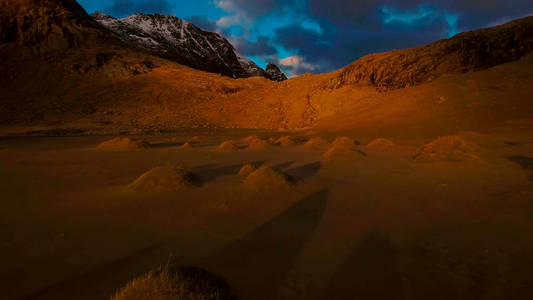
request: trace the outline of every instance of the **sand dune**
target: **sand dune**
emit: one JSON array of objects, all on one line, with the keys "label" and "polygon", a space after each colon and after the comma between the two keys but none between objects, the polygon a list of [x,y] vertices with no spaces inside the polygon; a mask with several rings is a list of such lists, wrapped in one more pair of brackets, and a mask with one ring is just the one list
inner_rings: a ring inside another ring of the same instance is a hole
[{"label": "sand dune", "polygon": [[459,136],[447,136],[445,137],[441,137],[419,148],[413,157],[413,160],[419,162],[444,161],[481,161],[477,154],[478,152],[478,146],[470,142],[465,141]]},{"label": "sand dune", "polygon": [[382,138],[378,138],[373,140],[366,145],[368,148],[375,149],[390,149],[395,147],[396,145],[391,141],[387,139]]},{"label": "sand dune", "polygon": [[129,138],[124,138],[119,137],[103,142],[96,148],[103,150],[116,151],[126,151],[141,150],[148,149],[152,146],[148,142]]},{"label": "sand dune", "polygon": [[176,165],[166,165],[168,166],[157,167],[141,175],[141,176],[128,186],[128,189],[138,192],[158,193],[163,192],[177,192],[182,190],[200,186],[202,183],[200,178],[195,174],[185,169],[184,167]]},{"label": "sand dune", "polygon": [[239,150],[237,146],[231,141],[224,141],[218,146],[217,151],[222,152],[232,152],[237,151]]},{"label": "sand dune", "polygon": [[281,188],[288,188],[294,186],[296,182],[293,178],[281,171],[269,166],[264,166],[249,174],[244,181],[245,186],[255,190],[264,191]]}]

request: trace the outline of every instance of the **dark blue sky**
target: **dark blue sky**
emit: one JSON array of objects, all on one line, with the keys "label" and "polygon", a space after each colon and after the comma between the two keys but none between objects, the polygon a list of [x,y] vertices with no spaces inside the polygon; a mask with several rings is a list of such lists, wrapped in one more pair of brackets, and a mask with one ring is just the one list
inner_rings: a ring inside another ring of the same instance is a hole
[{"label": "dark blue sky", "polygon": [[350,63],[365,54],[415,46],[451,36],[459,32],[500,24],[515,18],[533,15],[533,0],[528,0],[319,0],[78,0],[88,12],[102,11],[119,18],[138,12],[170,14],[190,21],[207,30],[220,32],[230,39],[241,53],[257,62],[263,68],[267,62],[277,63],[290,75],[298,75],[306,72],[317,73],[333,71]]}]

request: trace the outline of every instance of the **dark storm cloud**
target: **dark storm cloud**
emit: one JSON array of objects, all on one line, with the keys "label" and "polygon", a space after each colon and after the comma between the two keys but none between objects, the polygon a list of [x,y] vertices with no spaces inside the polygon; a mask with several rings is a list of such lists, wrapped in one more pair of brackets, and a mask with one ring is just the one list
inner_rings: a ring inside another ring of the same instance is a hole
[{"label": "dark storm cloud", "polygon": [[362,0],[358,1],[348,0],[307,0],[309,13],[312,16],[329,19],[338,24],[353,25],[363,28],[370,28],[374,26],[380,27],[379,9],[384,6],[395,8],[400,11],[409,11],[415,10],[422,5],[432,7],[437,10],[459,15],[458,21],[458,25],[461,30],[466,30],[474,28],[486,26],[500,20],[510,19],[520,17],[529,14],[533,14],[533,2],[530,0],[516,0],[512,1],[506,0],[430,0],[423,1],[417,0]]},{"label": "dark storm cloud", "polygon": [[458,24],[459,27],[464,30],[473,29],[508,21],[515,18],[523,17],[529,15],[533,15],[533,1],[529,0],[514,0],[510,1],[498,0],[494,1],[468,0],[461,1],[455,0],[450,3],[446,8],[461,14]]},{"label": "dark storm cloud", "polygon": [[367,54],[420,45],[439,39],[446,35],[449,26],[444,15],[431,14],[408,23],[393,21],[387,24],[381,24],[379,29],[371,32],[352,26],[339,26],[333,23],[321,22],[322,33],[305,28],[300,25],[293,25],[280,28],[275,31],[276,43],[304,58],[307,63],[313,66],[315,73],[326,72],[340,68]]},{"label": "dark storm cloud", "polygon": [[219,0],[214,2],[220,7],[224,9],[235,11],[248,17],[254,18],[270,13],[274,11],[280,12],[287,9],[290,10],[298,9],[302,8],[306,0]]},{"label": "dark storm cloud", "polygon": [[326,41],[327,43],[328,36],[324,34],[320,34],[313,30],[304,28],[300,25],[295,24],[277,29],[275,32],[277,39],[277,41],[289,49],[308,49],[312,50],[312,48],[319,46]]},{"label": "dark storm cloud", "polygon": [[[228,6],[239,7],[238,13],[250,16],[259,16],[267,14],[282,15],[293,15],[295,20],[299,20],[303,14],[318,23],[322,30],[317,31],[304,26],[298,22],[275,30],[272,40],[278,45],[298,56],[293,62],[300,67],[294,70],[298,72],[310,71],[315,73],[334,70],[350,63],[365,54],[421,45],[465,31],[498,24],[516,18],[533,14],[533,0],[424,0],[300,0],[285,1],[271,0],[224,0]],[[258,47],[253,53],[259,56],[262,48]]]},{"label": "dark storm cloud", "polygon": [[218,27],[217,28],[216,22],[213,21],[204,16],[193,16],[188,18],[188,21],[202,29],[206,31],[217,31]]},{"label": "dark storm cloud", "polygon": [[158,13],[168,13],[174,7],[169,1],[165,0],[141,0],[137,1],[133,0],[113,0],[111,6],[106,7],[105,11],[116,17],[121,17],[130,15],[136,13],[151,13],[149,14]]},{"label": "dark storm cloud", "polygon": [[232,10],[246,13],[248,16],[255,17],[259,16],[268,12],[274,11],[279,8],[279,2],[275,0],[257,0],[253,1],[245,0],[222,0],[217,2],[219,6],[223,8],[228,10]]},{"label": "dark storm cloud", "polygon": [[255,41],[250,41],[246,39],[242,38],[237,38],[239,39],[234,40],[234,44],[241,54],[248,56],[258,56],[265,57],[274,55],[278,52],[273,45],[271,39],[265,36],[261,36]]},{"label": "dark storm cloud", "polygon": [[333,50],[336,34],[330,30],[319,33],[313,30],[305,28],[300,25],[292,25],[275,30],[276,42],[303,59],[306,63],[301,63],[293,68],[292,73],[298,75],[308,72],[319,73],[329,71],[335,65],[334,61],[338,58],[329,57],[330,53],[334,52]]},{"label": "dark storm cloud", "polygon": [[[283,66],[298,74],[309,71],[315,73],[331,71],[347,65],[366,54],[416,46],[451,36],[459,32],[500,24],[513,19],[533,14],[533,0],[528,0],[204,0],[216,5],[224,14],[216,16],[208,15],[211,19],[197,16],[188,18],[191,22],[208,31],[218,31],[232,39],[236,47],[242,54],[280,63],[286,58],[290,57]],[[156,12],[169,13],[175,3],[175,9],[179,9],[181,0],[113,0],[107,10],[111,14],[119,17],[138,12],[152,13]]]}]

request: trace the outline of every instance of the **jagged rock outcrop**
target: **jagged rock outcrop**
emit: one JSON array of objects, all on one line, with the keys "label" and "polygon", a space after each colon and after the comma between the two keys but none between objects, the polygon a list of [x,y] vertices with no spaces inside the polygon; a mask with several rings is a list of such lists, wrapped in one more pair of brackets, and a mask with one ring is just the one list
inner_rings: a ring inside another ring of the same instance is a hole
[{"label": "jagged rock outcrop", "polygon": [[227,39],[217,33],[205,31],[190,23],[175,17],[157,14],[153,15],[147,14],[135,14],[125,18],[117,19],[103,13],[98,12],[91,15],[96,21],[114,33],[122,40],[133,46],[146,51],[154,55],[162,57],[196,69],[224,75],[235,78],[245,78],[255,76],[261,76],[273,80],[270,75],[259,67],[252,61],[239,54]]},{"label": "jagged rock outcrop", "polygon": [[246,72],[247,77],[264,77],[268,79],[271,79],[267,73],[255,63],[251,60],[242,55],[237,52],[236,53],[236,54],[240,64]]},{"label": "jagged rock outcrop", "polygon": [[102,34],[100,27],[83,9],[75,0],[2,0],[0,3],[0,43],[15,43],[33,52],[42,54],[76,47],[93,40]]},{"label": "jagged rock outcrop", "polygon": [[278,81],[280,82],[288,79],[285,74],[281,71],[277,65],[270,63],[267,65],[266,72],[271,80]]},{"label": "jagged rock outcrop", "polygon": [[362,84],[372,84],[380,91],[393,90],[431,81],[440,76],[447,73],[461,73],[486,69],[497,65],[516,60],[533,51],[533,17],[527,17],[509,23],[491,28],[462,33],[452,38],[438,41],[428,45],[416,48],[368,55],[339,71],[335,75],[325,86],[334,89],[347,85]]},{"label": "jagged rock outcrop", "polygon": [[84,9],[74,0],[1,0],[0,5],[0,57],[8,57],[8,60],[0,60],[0,67],[17,69],[14,73],[20,74],[26,71],[31,72],[32,67],[24,66],[28,68],[24,71],[21,65],[33,59],[44,61],[43,59],[55,66],[54,74],[84,75],[106,77],[114,77],[143,74],[151,71],[156,65],[149,56],[126,45],[118,39],[86,13]]}]

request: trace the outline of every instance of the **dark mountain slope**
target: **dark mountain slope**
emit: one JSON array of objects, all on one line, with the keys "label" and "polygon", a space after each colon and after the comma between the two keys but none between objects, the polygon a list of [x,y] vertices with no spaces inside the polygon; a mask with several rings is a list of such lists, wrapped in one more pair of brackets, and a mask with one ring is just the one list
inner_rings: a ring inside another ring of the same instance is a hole
[{"label": "dark mountain slope", "polygon": [[14,43],[26,49],[36,53],[45,53],[64,50],[80,46],[84,44],[92,42],[96,39],[104,37],[103,31],[99,25],[90,17],[76,1],[70,0],[2,0],[0,3],[0,43]]},{"label": "dark mountain slope", "polygon": [[281,71],[277,65],[273,64],[268,64],[266,70],[266,72],[271,79],[275,81],[282,81],[287,80],[287,78],[285,74]]},{"label": "dark mountain slope", "polygon": [[281,81],[283,77],[279,76],[273,77],[258,66],[252,61],[239,54],[228,40],[218,33],[205,31],[190,23],[175,17],[157,14],[153,15],[140,13],[119,19],[99,12],[91,15],[97,22],[114,33],[120,39],[132,46],[146,51],[151,54],[200,70],[220,74],[234,78],[245,78],[255,76],[261,76],[272,80]]},{"label": "dark mountain slope", "polygon": [[375,85],[378,90],[383,91],[407,87],[430,81],[446,73],[462,73],[481,70],[519,59],[533,50],[533,17],[527,17],[502,25],[491,28],[462,33],[452,38],[438,41],[428,45],[416,48],[369,55],[364,57],[345,68],[335,73],[334,78],[326,85],[331,88],[338,88],[345,85],[362,84],[368,84]]}]

